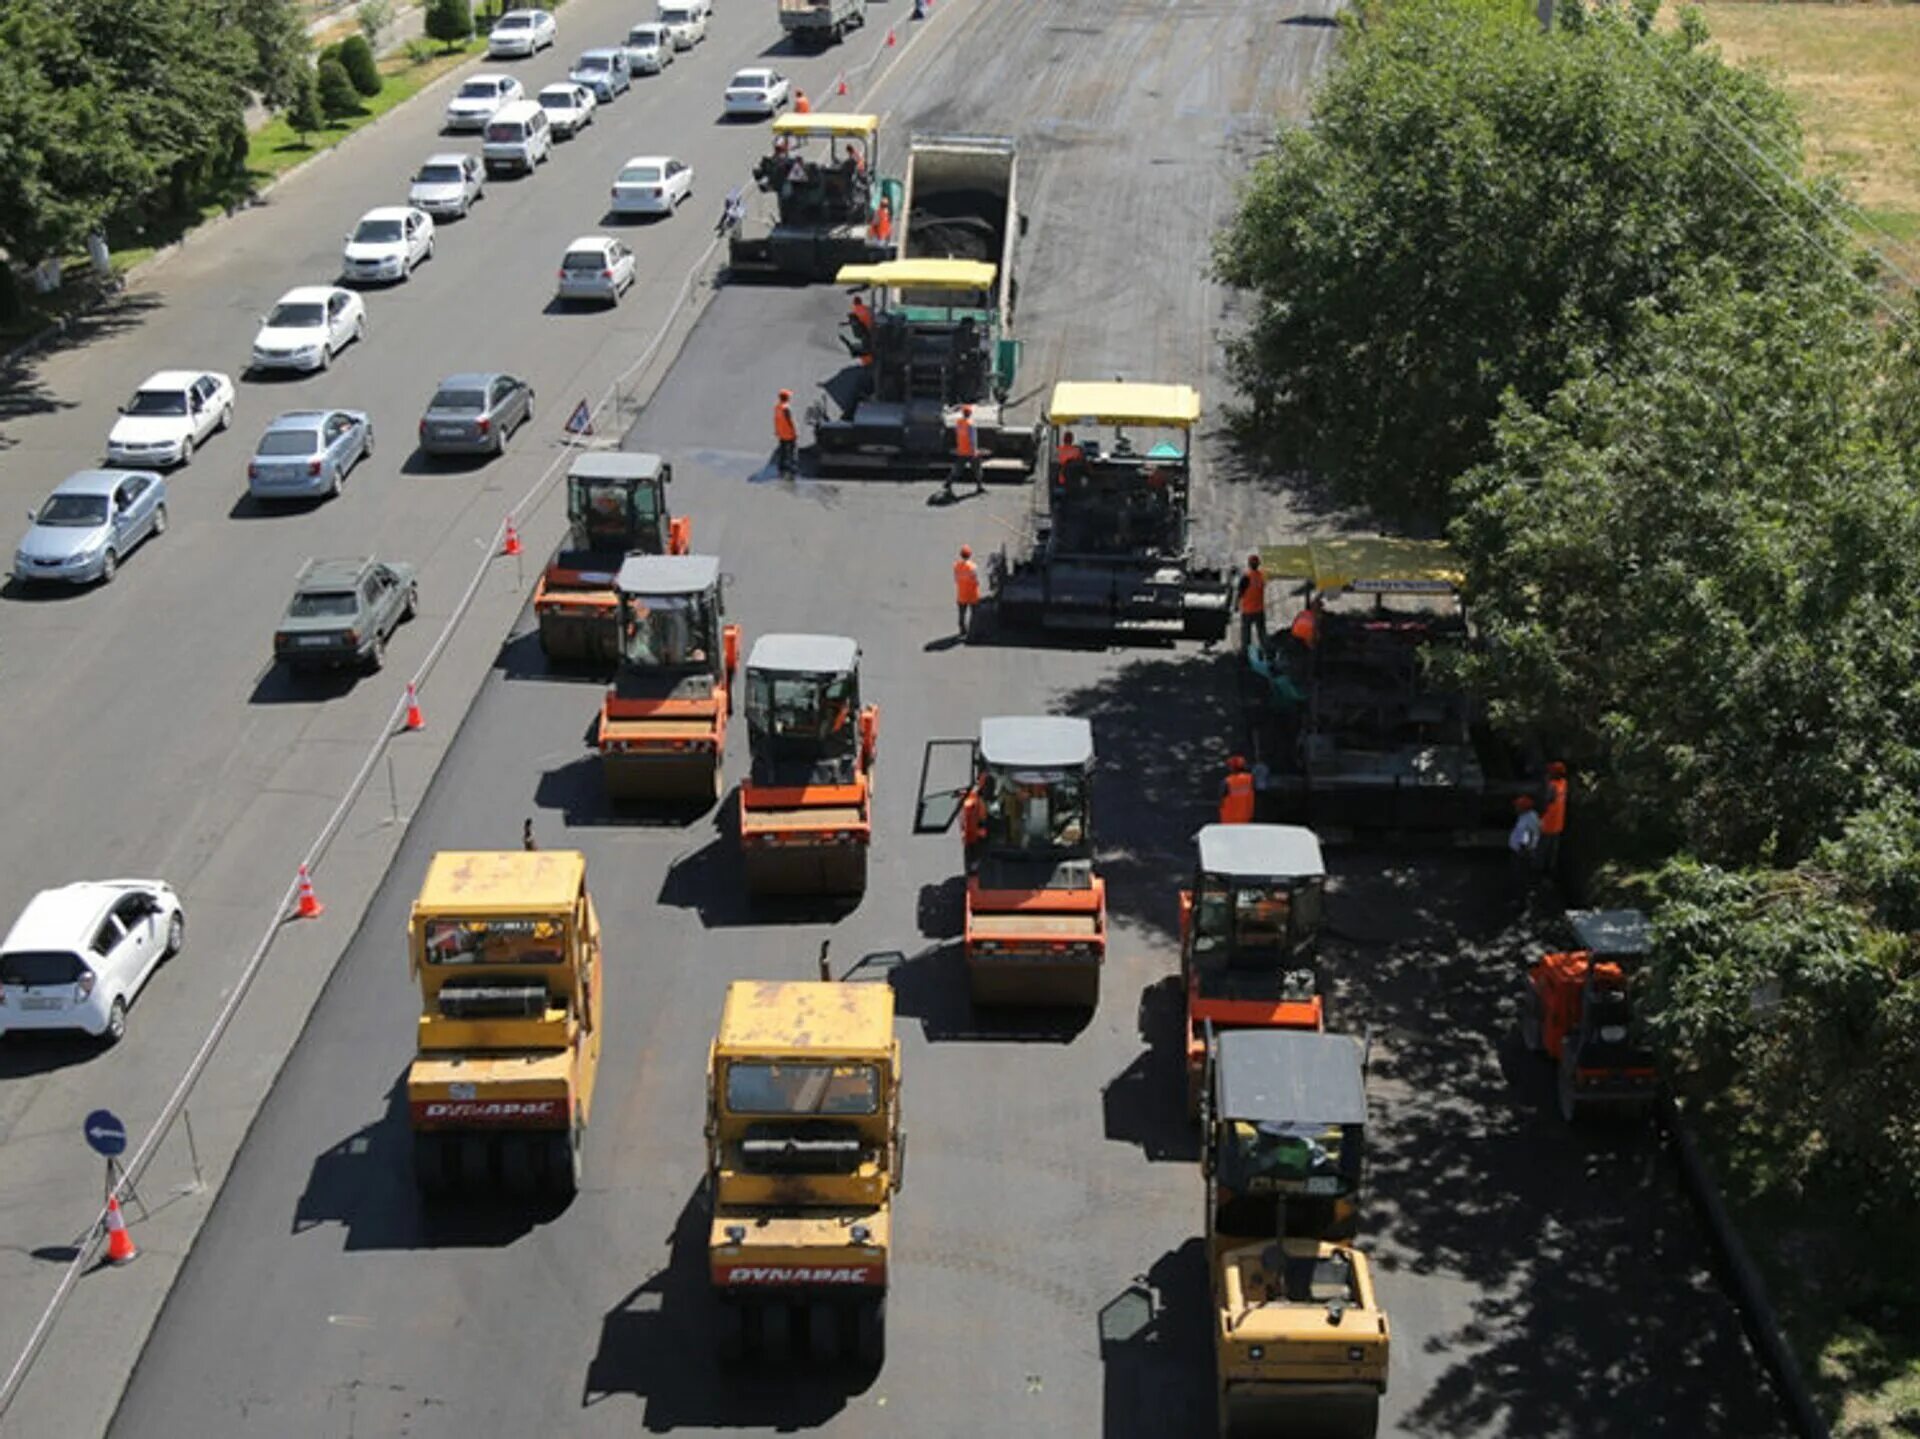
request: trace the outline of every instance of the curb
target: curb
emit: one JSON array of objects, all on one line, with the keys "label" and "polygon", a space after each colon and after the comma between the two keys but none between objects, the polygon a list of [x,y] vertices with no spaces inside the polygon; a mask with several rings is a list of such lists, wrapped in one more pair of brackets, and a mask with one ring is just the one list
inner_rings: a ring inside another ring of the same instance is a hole
[{"label": "curb", "polygon": [[1735,1228],[1710,1165],[1703,1156],[1677,1101],[1665,1094],[1658,1109],[1661,1126],[1673,1141],[1686,1187],[1707,1228],[1750,1340],[1777,1383],[1796,1431],[1804,1439],[1829,1439],[1830,1431],[1813,1398],[1797,1358],[1784,1335],[1778,1316],[1767,1294],[1763,1277]]}]

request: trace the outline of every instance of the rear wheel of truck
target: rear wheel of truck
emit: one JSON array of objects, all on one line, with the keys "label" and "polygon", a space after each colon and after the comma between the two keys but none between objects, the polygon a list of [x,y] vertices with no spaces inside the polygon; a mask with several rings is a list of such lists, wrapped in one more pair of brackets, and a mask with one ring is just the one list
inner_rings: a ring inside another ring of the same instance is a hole
[{"label": "rear wheel of truck", "polygon": [[856,1316],[856,1357],[862,1365],[875,1368],[880,1366],[884,1358],[885,1299],[882,1297],[861,1303]]}]

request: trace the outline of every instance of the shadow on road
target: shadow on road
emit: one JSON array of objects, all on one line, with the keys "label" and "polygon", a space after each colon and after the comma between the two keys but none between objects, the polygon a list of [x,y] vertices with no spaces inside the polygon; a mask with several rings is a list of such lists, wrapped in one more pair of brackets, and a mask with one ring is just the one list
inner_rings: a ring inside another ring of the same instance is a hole
[{"label": "shadow on road", "polygon": [[[1158,1439],[1166,1435],[1212,1433],[1213,1359],[1210,1341],[1210,1302],[1203,1240],[1195,1238],[1157,1259],[1146,1274],[1100,1309],[1097,1340],[1103,1365],[1102,1434],[1107,1439]],[[1199,1176],[1195,1171],[1196,1209],[1199,1204]]]},{"label": "shadow on road", "polygon": [[1105,1136],[1112,1141],[1136,1145],[1149,1160],[1197,1163],[1200,1156],[1198,1128],[1187,1110],[1184,1000],[1179,976],[1168,976],[1145,988],[1139,997],[1138,1028],[1146,1047],[1102,1089]]},{"label": "shadow on road", "polygon": [[560,812],[567,827],[623,825],[644,828],[689,828],[714,811],[714,802],[705,799],[650,804],[628,800],[613,801],[606,792],[600,756],[590,751],[556,768],[543,771],[535,789],[534,803],[540,809]]},{"label": "shadow on road", "polygon": [[248,703],[258,705],[297,704],[321,704],[349,693],[363,676],[353,667],[307,673],[294,671],[286,664],[274,661],[261,674],[248,698]]},{"label": "shadow on road", "polygon": [[8,429],[9,422],[75,408],[79,401],[57,397],[36,372],[38,364],[50,355],[77,349],[136,327],[163,305],[160,299],[151,293],[124,295],[68,322],[64,331],[53,337],[31,355],[0,371],[0,450],[11,448],[20,442]]},{"label": "shadow on road", "polygon": [[98,1058],[105,1048],[101,1041],[77,1032],[43,1031],[14,1031],[6,1034],[0,1045],[0,1080],[15,1079],[47,1074]]},{"label": "shadow on road", "polygon": [[972,1042],[1069,1044],[1087,1027],[1095,1011],[1085,1008],[1026,1007],[1005,1006],[977,1007],[973,1004],[962,946],[957,940],[931,942],[913,955],[903,957],[892,966],[889,978],[895,993],[896,1011],[901,1018],[919,1021],[924,1035],[930,1042]]}]

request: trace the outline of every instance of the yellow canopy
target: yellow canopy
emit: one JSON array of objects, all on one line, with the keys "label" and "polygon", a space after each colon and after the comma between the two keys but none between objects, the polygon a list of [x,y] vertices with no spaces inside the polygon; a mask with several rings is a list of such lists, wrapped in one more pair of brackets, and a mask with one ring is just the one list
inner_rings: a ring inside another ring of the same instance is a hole
[{"label": "yellow canopy", "polygon": [[869,114],[815,113],[802,114],[788,113],[779,116],[773,121],[772,130],[775,135],[791,137],[826,136],[837,138],[861,138],[871,136],[879,127],[879,117]]},{"label": "yellow canopy", "polygon": [[835,276],[836,284],[870,285],[894,288],[972,290],[990,290],[998,273],[995,265],[983,261],[940,259],[907,259],[842,266]]},{"label": "yellow canopy", "polygon": [[1186,428],[1198,422],[1201,401],[1198,391],[1187,385],[1115,382],[1061,382],[1056,385],[1049,406],[1049,419],[1053,424],[1090,423],[1121,425],[1153,425]]},{"label": "yellow canopy", "polygon": [[1309,582],[1316,592],[1331,593],[1339,591],[1422,593],[1458,592],[1464,584],[1464,571],[1457,557],[1443,541],[1367,537],[1363,538],[1317,540],[1301,544],[1266,546],[1260,550],[1263,568],[1270,582]]},{"label": "yellow canopy", "polygon": [[414,908],[417,914],[469,917],[568,914],[582,886],[586,865],[584,854],[574,850],[479,852],[442,851],[434,856]]},{"label": "yellow canopy", "polygon": [[722,1056],[762,1058],[796,1055],[814,1059],[885,1060],[892,1054],[894,1009],[893,990],[885,983],[734,981],[727,988],[716,1044]]}]

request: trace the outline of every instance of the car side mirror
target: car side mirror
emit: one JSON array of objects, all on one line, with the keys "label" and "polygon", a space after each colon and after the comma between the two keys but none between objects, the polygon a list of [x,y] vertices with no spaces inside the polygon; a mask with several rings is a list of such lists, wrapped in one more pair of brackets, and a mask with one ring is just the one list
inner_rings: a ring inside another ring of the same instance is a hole
[{"label": "car side mirror", "polygon": [[128,413],[128,405],[122,404],[115,407],[118,414],[125,415]]},{"label": "car side mirror", "polygon": [[29,524],[33,524],[37,523],[37,512],[31,508],[26,511]]}]

